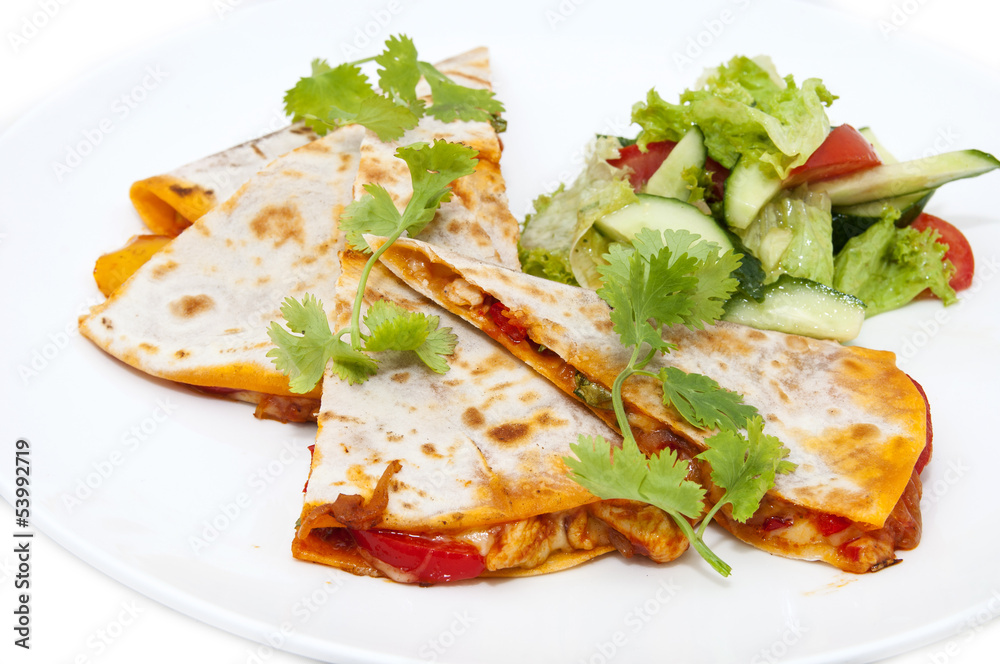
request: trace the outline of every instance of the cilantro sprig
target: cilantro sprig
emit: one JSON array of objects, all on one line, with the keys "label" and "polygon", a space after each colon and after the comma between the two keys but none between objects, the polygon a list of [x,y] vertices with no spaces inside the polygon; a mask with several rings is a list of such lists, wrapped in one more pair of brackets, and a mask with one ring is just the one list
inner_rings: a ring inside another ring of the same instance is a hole
[{"label": "cilantro sprig", "polygon": [[[278,369],[289,376],[292,391],[302,393],[311,391],[322,377],[330,361],[334,373],[351,384],[362,383],[377,372],[377,362],[369,354],[386,350],[413,351],[433,372],[448,372],[446,357],[454,351],[457,339],[448,328],[439,328],[440,317],[409,311],[394,303],[380,300],[372,304],[362,321],[361,312],[367,280],[379,258],[404,232],[415,236],[431,221],[442,203],[450,199],[454,181],[473,172],[478,162],[475,149],[438,139],[433,144],[419,143],[397,148],[396,156],[406,162],[410,171],[413,193],[404,210],[400,213],[386,188],[375,184],[364,185],[366,194],[346,207],[340,219],[340,226],[352,248],[372,254],[363,268],[354,302],[349,327],[331,333],[322,303],[307,293],[301,302],[288,297],[280,308],[288,329],[274,321],[267,332],[276,347],[267,353]],[[364,239],[365,234],[385,236],[386,242],[373,252]],[[345,335],[351,336],[349,342],[343,341]],[[362,322],[369,333],[362,332]]]},{"label": "cilantro sprig", "polygon": [[[421,117],[428,114],[444,122],[457,120],[488,121],[499,131],[504,127],[500,116],[505,108],[490,90],[470,88],[460,85],[428,63],[419,60],[413,41],[404,35],[390,37],[386,42],[384,51],[378,55],[332,67],[323,59],[313,59],[310,76],[301,78],[284,96],[286,114],[292,116],[293,121],[301,121],[322,136],[332,129],[349,124],[360,124],[374,131],[382,141],[396,140],[407,130],[415,127]],[[373,61],[379,65],[378,82],[380,90],[376,90],[361,69],[361,65]],[[417,97],[416,88],[422,76],[431,88],[432,103],[429,107]]]},{"label": "cilantro sprig", "polygon": [[[698,241],[700,236],[684,231],[657,232],[645,228],[633,238],[632,246],[613,245],[606,257],[607,264],[598,268],[604,282],[597,292],[611,307],[611,321],[622,343],[633,350],[629,361],[611,386],[612,404],[624,441],[618,450],[600,437],[581,436],[571,449],[576,456],[564,458],[573,479],[600,498],[636,500],[662,508],[675,522],[702,557],[724,577],[732,571],[702,540],[707,525],[722,506],[730,504],[733,517],[743,523],[757,510],[764,495],[773,484],[776,473],[788,473],[796,467],[785,459],[789,451],[774,437],[763,434],[763,421],[753,406],[743,402],[743,396],[725,389],[710,377],[666,367],[655,373],[644,368],[656,355],[676,350],[676,345],[663,339],[664,326],[682,325],[697,330],[720,319],[724,304],[737,287],[737,280],[731,276],[741,259],[730,251],[721,254],[717,245]],[[669,448],[647,458],[638,447],[623,404],[622,387],[632,375],[644,375],[661,381],[663,403],[674,408],[681,417],[697,428],[719,432],[705,439],[707,449],[696,457],[712,465],[712,481],[725,492],[706,513],[704,488],[687,478],[690,465]],[[702,519],[697,529],[691,523]]]}]

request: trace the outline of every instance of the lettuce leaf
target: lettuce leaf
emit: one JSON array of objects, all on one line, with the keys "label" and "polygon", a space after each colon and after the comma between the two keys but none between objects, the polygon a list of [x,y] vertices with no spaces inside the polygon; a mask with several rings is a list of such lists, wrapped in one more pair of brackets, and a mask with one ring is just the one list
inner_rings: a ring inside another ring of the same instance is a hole
[{"label": "lettuce leaf", "polygon": [[835,98],[818,79],[809,78],[798,87],[791,75],[780,79],[768,60],[740,56],[709,72],[705,84],[700,89],[684,91],[678,104],[667,103],[652,89],[645,100],[633,106],[632,120],[643,128],[637,140],[641,147],[658,140],[678,140],[693,123],[702,130],[709,155],[726,168],[732,168],[742,155],[770,165],[779,178],[785,178],[792,169],[804,163],[827,136],[831,126],[823,108],[830,105]]},{"label": "lettuce leaf", "polygon": [[766,283],[772,283],[782,274],[810,279],[829,286],[834,282],[834,259],[832,243],[832,217],[830,200],[826,194],[810,192],[804,186],[792,191],[785,191],[765,206],[757,217],[741,234],[744,244],[760,261],[766,275]]},{"label": "lettuce leaf", "polygon": [[836,257],[833,287],[862,299],[867,304],[866,317],[904,306],[927,288],[947,305],[957,302],[957,295],[948,283],[955,269],[944,257],[947,247],[936,241],[937,233],[932,228],[921,231],[908,227],[897,228],[894,222],[899,213],[887,215],[863,233],[850,239]]},{"label": "lettuce leaf", "polygon": [[[539,196],[534,202],[535,213],[526,217],[519,244],[519,251],[524,271],[544,277],[568,271],[576,283],[582,283],[578,268],[593,276],[592,265],[600,263],[600,258],[607,250],[606,241],[591,229],[593,220],[636,199],[623,170],[607,164],[607,159],[617,157],[621,144],[616,137],[599,136],[589,148],[583,170],[569,187],[561,186],[551,194]],[[571,261],[571,254],[576,254],[576,258]]]}]

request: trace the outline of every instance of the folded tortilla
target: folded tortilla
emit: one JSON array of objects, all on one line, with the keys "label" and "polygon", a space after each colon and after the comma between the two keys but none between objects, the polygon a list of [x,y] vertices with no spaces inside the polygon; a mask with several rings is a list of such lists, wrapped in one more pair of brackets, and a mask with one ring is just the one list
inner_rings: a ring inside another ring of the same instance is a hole
[{"label": "folded tortilla", "polygon": [[237,391],[248,400],[259,400],[263,394],[301,398],[290,392],[287,379],[265,355],[273,346],[266,333],[270,322],[281,319],[279,307],[285,296],[301,297],[307,292],[332,301],[343,239],[335,223],[344,207],[350,203],[365,129],[350,125],[282,156],[254,176],[223,205],[208,213],[156,254],[103,303],[94,307],[80,322],[81,332],[110,354],[143,372],[165,379],[219,391]]},{"label": "folded tortilla", "polygon": [[[677,326],[664,332],[679,350],[655,358],[645,369],[654,373],[666,365],[710,376],[725,388],[742,394],[765,418],[767,429],[790,449],[789,460],[797,464],[795,472],[779,476],[757,521],[741,524],[732,520],[724,507],[720,522],[743,540],[780,555],[825,560],[850,571],[867,571],[895,563],[894,548],[912,548],[919,539],[919,478],[913,469],[927,441],[927,406],[916,385],[895,365],[894,354],[719,322],[700,332]],[[401,239],[384,254],[381,260],[411,287],[490,334],[569,393],[574,389],[572,377],[577,372],[608,390],[629,359],[630,351],[622,346],[611,325],[608,306],[594,292],[543,280],[482,262],[415,240]],[[660,438],[691,457],[705,448],[704,439],[712,433],[692,427],[663,402],[658,382],[637,375],[624,385],[623,396],[639,441]],[[500,301],[528,331],[529,339],[560,356],[561,366],[535,352],[533,344],[514,342],[501,333],[468,292],[480,292],[482,302]],[[818,539],[832,518],[839,531]],[[613,414],[604,407],[594,410],[613,423]],[[780,521],[760,522],[767,515]],[[702,481],[710,485],[706,468]],[[709,486],[709,497],[719,493]],[[368,243],[381,246],[378,237]],[[462,291],[462,300],[450,296]]]},{"label": "folded tortilla", "polygon": [[[325,378],[318,434],[299,527],[292,546],[297,558],[326,564],[358,574],[387,575],[398,581],[419,581],[363,555],[344,529],[354,524],[350,513],[333,509],[341,495],[359,496],[370,504],[381,476],[392,461],[399,461],[400,469],[393,475],[387,501],[376,520],[363,528],[449,538],[473,544],[486,559],[488,572],[543,573],[565,568],[613,550],[602,525],[592,523],[589,535],[585,526],[590,518],[584,507],[598,499],[569,479],[562,458],[580,433],[618,437],[612,430],[486,336],[407,287],[381,265],[375,265],[365,293],[365,310],[376,300],[389,300],[409,310],[435,315],[458,337],[458,348],[445,375],[434,374],[410,354],[381,353],[379,372],[362,385],[349,385],[329,373]],[[365,256],[349,252],[344,257],[337,302],[338,325],[346,327]],[[526,528],[533,533],[528,541],[520,541]],[[566,534],[574,522],[579,536]]]},{"label": "folded tortilla", "polygon": [[[363,146],[367,173],[389,161],[406,165],[392,155],[396,144],[382,144],[361,126],[342,127],[320,138],[292,127],[182,169],[201,178],[184,183],[210,188],[207,180],[234,169],[230,184],[245,175],[249,178],[221,205],[212,208],[141,267],[105,301],[80,321],[81,332],[110,354],[147,374],[197,387],[225,397],[257,404],[256,416],[287,421],[315,420],[319,404],[319,388],[306,395],[292,393],[287,379],[265,355],[274,347],[266,332],[272,321],[281,321],[280,304],[288,296],[300,299],[306,292],[332,303],[344,241],[336,221],[352,199]],[[485,224],[501,239],[517,233],[517,223],[506,208],[503,182],[499,175],[499,141],[489,123],[455,123],[447,128],[425,117],[409,137],[448,135],[481,151],[481,167],[470,184],[476,191],[461,192],[470,205],[446,204],[447,225],[440,230],[465,228],[472,217],[495,218],[498,224]],[[438,64],[442,71],[467,85],[488,86],[488,50],[479,47]],[[305,143],[263,166],[263,161],[298,142]],[[400,195],[409,198],[408,182],[393,186]],[[149,225],[169,221],[153,221],[137,206]],[[480,242],[490,244],[494,238],[483,235]],[[430,92],[423,80],[417,91]],[[152,206],[163,211],[164,199]],[[498,256],[491,249],[481,257]],[[175,219],[175,207],[165,218]],[[215,187],[218,196],[226,190]]]},{"label": "folded tortilla", "polygon": [[[134,207],[152,234],[175,236],[216,206],[227,200],[258,171],[275,159],[316,139],[317,135],[302,123],[295,123],[279,130],[185,165],[171,171],[137,181],[130,187],[130,197]],[[488,86],[489,72],[488,50],[482,46],[437,63],[434,67],[462,86],[481,88]],[[422,80],[417,90],[419,96],[429,95],[429,86]]]}]

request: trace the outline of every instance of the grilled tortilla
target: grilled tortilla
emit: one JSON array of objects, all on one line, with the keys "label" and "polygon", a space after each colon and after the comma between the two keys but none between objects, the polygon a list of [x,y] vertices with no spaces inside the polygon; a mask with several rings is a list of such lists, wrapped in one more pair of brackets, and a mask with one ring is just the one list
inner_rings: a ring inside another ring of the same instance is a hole
[{"label": "grilled tortilla", "polygon": [[[724,387],[739,393],[764,416],[770,434],[777,436],[791,451],[789,460],[799,465],[793,473],[780,475],[755,516],[746,525],[733,521],[724,507],[719,522],[743,540],[775,554],[808,559],[821,559],[845,570],[859,572],[876,570],[896,562],[895,549],[916,547],[920,533],[918,460],[928,440],[927,405],[918,387],[896,367],[893,354],[721,323],[700,332],[677,327],[664,332],[680,349],[656,359],[645,369],[655,373],[663,365],[708,375]],[[570,394],[575,390],[577,374],[608,390],[630,356],[613,331],[607,306],[594,292],[539,279],[487,264],[414,240],[402,239],[381,257],[384,263],[412,287],[486,332]],[[662,401],[658,383],[637,375],[624,386],[623,396],[637,439],[648,453],[670,446],[689,459],[702,450],[707,432],[690,426]],[[487,308],[500,301],[516,324],[527,332],[529,342],[514,341],[490,316]],[[708,479],[709,469],[698,461],[710,500],[722,494]],[[591,408],[613,425],[615,417],[606,407]],[[537,351],[539,345],[558,356],[558,361]],[[449,295],[456,291],[467,294],[460,300]],[[376,237],[368,243],[381,246]]]},{"label": "grilled tortilla", "polygon": [[[280,158],[254,176],[223,205],[208,213],[157,253],[103,303],[93,308],[80,322],[81,332],[110,354],[147,374],[268,405],[267,394],[302,399],[290,392],[287,379],[265,355],[273,347],[266,333],[269,322],[281,318],[279,306],[285,296],[301,297],[307,292],[332,300],[343,240],[335,221],[350,202],[365,130],[357,126],[341,128]],[[318,390],[309,402],[293,401],[307,411],[316,405]],[[289,411],[283,419],[302,419],[299,413]]]}]

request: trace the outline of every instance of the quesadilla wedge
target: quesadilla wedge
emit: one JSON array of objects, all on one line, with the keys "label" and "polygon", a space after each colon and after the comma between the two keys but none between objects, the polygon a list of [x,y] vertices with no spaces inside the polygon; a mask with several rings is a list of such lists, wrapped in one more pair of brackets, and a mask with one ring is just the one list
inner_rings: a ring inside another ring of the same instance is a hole
[{"label": "quesadilla wedge", "polygon": [[[330,565],[359,575],[386,576],[398,582],[432,583],[484,576],[515,576],[548,573],[574,566],[616,549],[628,556],[639,553],[662,563],[674,559],[687,548],[687,540],[664,511],[632,501],[601,501],[567,477],[563,458],[581,431],[615,440],[617,433],[491,339],[406,286],[378,263],[367,281],[364,309],[383,301],[438,317],[459,339],[449,372],[440,376],[403,354],[382,355],[379,373],[360,385],[349,385],[328,372],[324,380],[319,428],[300,521],[293,543],[293,555],[303,560]],[[341,326],[346,324],[366,256],[353,252],[344,253],[335,309]]]},{"label": "quesadilla wedge", "polygon": [[[928,407],[917,384],[897,368],[892,354],[720,322],[699,332],[676,327],[663,332],[679,349],[649,362],[649,372],[668,366],[709,376],[725,388],[743,395],[764,416],[769,432],[783,442],[796,469],[778,477],[756,513],[744,524],[733,519],[726,506],[717,514],[717,521],[740,539],[766,551],[788,557],[825,561],[848,572],[872,572],[897,562],[894,550],[914,548],[920,540],[920,473],[929,451]],[[612,328],[608,305],[592,291],[566,286],[488,264],[415,240],[399,240],[381,257],[384,264],[415,289],[482,330],[567,392],[587,401],[593,411],[614,426],[614,416],[599,399],[588,398],[581,384],[606,393],[629,357]],[[646,454],[669,448],[691,462],[711,501],[722,493],[711,483],[708,464],[693,457],[704,450],[707,432],[691,426],[663,401],[658,384],[637,375],[621,391],[633,433]],[[380,246],[378,238],[369,238],[369,245]]]},{"label": "quesadilla wedge", "polygon": [[319,394],[295,395],[289,391],[287,378],[276,370],[265,353],[272,347],[266,333],[267,321],[280,319],[278,304],[285,295],[310,293],[332,299],[343,240],[335,221],[351,199],[365,129],[350,125],[294,150],[255,175],[226,203],[206,215],[153,256],[115,292],[80,321],[81,332],[109,354],[148,374],[258,404],[258,415],[297,421],[314,417]]}]

